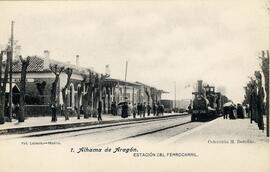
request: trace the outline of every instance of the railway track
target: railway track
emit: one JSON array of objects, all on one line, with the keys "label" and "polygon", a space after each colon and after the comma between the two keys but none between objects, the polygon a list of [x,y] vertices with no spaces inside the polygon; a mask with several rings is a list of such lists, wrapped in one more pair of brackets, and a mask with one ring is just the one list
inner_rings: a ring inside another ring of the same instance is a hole
[{"label": "railway track", "polygon": [[[101,132],[105,130],[99,131],[92,131],[96,129],[108,128],[109,129],[104,131],[113,130],[119,129],[117,128],[112,128],[114,127],[118,127],[127,128],[132,126],[136,124],[147,124],[147,123],[173,119],[186,117],[187,116],[191,116],[188,114],[181,114],[183,115],[174,116],[170,116],[162,118],[155,118],[141,120],[143,119],[139,118],[139,119],[134,121],[120,122],[109,124],[104,124],[89,126],[83,127],[71,128],[56,130],[43,131],[30,133],[15,135],[17,136],[10,136],[0,140],[8,140],[20,138],[42,137],[43,136],[55,135],[69,133],[73,133],[83,131],[93,130],[88,132],[84,133],[87,134],[94,132]],[[76,136],[83,135],[85,134],[76,134],[72,136]]]},{"label": "railway track", "polygon": [[157,128],[150,131],[144,132],[130,136],[119,139],[118,139],[108,142],[97,145],[98,146],[102,146],[115,143],[129,139],[137,138],[139,137],[148,135],[162,131],[163,131],[174,128],[185,125],[192,123],[191,121],[187,121],[189,122],[185,122],[178,124],[172,125],[170,126]]}]

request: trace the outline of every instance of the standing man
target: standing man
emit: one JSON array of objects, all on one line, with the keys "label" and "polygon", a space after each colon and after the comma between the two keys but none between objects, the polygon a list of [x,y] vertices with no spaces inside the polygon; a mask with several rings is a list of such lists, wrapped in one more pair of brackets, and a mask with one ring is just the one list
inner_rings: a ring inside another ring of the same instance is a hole
[{"label": "standing man", "polygon": [[147,115],[150,116],[151,108],[151,107],[148,103],[147,108]]},{"label": "standing man", "polygon": [[161,111],[160,108],[160,103],[158,101],[157,108],[157,115],[158,117]]},{"label": "standing man", "polygon": [[153,106],[153,116],[157,115],[156,114],[156,109],[157,111],[156,107],[156,103],[154,103]]},{"label": "standing man", "polygon": [[117,110],[115,101],[113,101],[111,105],[111,111],[114,116],[117,115]]},{"label": "standing man", "polygon": [[228,114],[230,110],[229,111],[229,107],[225,106],[227,107],[223,107],[223,119],[227,119],[228,118]]},{"label": "standing man", "polygon": [[102,103],[103,102],[99,101],[98,106],[98,121],[102,121],[101,113],[102,111]]},{"label": "standing man", "polygon": [[164,106],[165,105],[161,104],[161,111],[162,117],[164,114]]},{"label": "standing man", "polygon": [[191,114],[192,113],[192,109],[191,104],[189,104],[188,109],[188,113]]},{"label": "standing man", "polygon": [[136,103],[135,103],[132,108],[133,119],[134,118],[136,118],[137,108]]},{"label": "standing man", "polygon": [[122,118],[127,118],[128,116],[128,105],[126,101],[122,106],[122,116],[121,114]]},{"label": "standing man", "polygon": [[146,109],[146,103],[144,102],[142,106],[143,116],[144,117],[145,117]]},{"label": "standing man", "polygon": [[244,112],[243,108],[241,104],[237,104],[237,118],[239,118],[243,119],[244,117]]},{"label": "standing man", "polygon": [[141,118],[141,103],[138,103],[137,108],[138,114]]},{"label": "standing man", "polygon": [[52,122],[56,122],[57,121],[56,112],[56,105],[52,103],[51,105],[52,117]]}]

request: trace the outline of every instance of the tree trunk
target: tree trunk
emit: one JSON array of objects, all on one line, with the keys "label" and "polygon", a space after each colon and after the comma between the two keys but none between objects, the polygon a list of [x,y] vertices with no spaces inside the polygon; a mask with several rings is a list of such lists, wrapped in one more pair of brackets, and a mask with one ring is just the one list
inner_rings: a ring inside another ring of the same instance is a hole
[{"label": "tree trunk", "polygon": [[82,96],[82,104],[83,108],[84,118],[88,118],[89,116],[87,107],[88,105],[88,101],[90,100],[87,99],[88,93],[87,93],[83,95]]},{"label": "tree trunk", "polygon": [[57,104],[56,100],[57,88],[59,80],[59,76],[61,73],[65,68],[64,66],[60,67],[56,64],[57,65],[50,65],[49,67],[51,71],[55,74],[55,80],[52,85],[51,96],[51,104],[52,118],[52,122],[56,122],[57,121],[56,110],[56,106]]},{"label": "tree trunk", "polygon": [[4,109],[5,105],[4,100],[5,102],[4,98],[5,96],[5,92],[3,92],[3,90],[1,86],[2,86],[2,74],[3,58],[3,51],[1,51],[0,58],[0,124],[4,124],[5,120],[4,119]]},{"label": "tree trunk", "polygon": [[20,88],[21,86],[20,95],[20,99],[19,114],[18,121],[20,122],[24,122],[25,110],[25,88],[26,82],[27,68],[29,64],[30,60],[30,56],[29,58],[28,56],[26,60],[22,59],[21,55],[20,58],[22,64],[21,75],[21,80],[20,85],[21,83]]},{"label": "tree trunk", "polygon": [[52,103],[51,107],[52,111],[52,122],[56,122],[57,121],[56,110],[56,92],[59,79],[59,75],[57,74],[55,78],[55,79],[52,90]]},{"label": "tree trunk", "polygon": [[73,70],[71,68],[67,68],[65,71],[65,72],[67,75],[67,80],[66,84],[62,90],[63,104],[63,111],[65,115],[65,120],[69,120],[69,115],[67,111],[67,98],[66,91],[70,84],[70,81]]},{"label": "tree trunk", "polygon": [[268,138],[269,136],[269,71],[266,71],[264,76],[265,78],[265,82],[266,98],[266,106],[265,110],[266,120],[266,131],[267,129],[266,134]]},{"label": "tree trunk", "polygon": [[26,74],[27,64],[24,62],[22,62],[21,78],[20,87],[21,87],[20,90],[20,99],[19,114],[18,121],[20,122],[24,122],[24,111],[25,107],[24,109],[25,101],[25,94]]},{"label": "tree trunk", "polygon": [[108,107],[108,112],[106,113],[110,114],[111,112],[111,88],[112,87],[108,88],[108,93],[107,91],[108,96],[107,99],[108,97],[107,101],[108,99],[107,109]]},{"label": "tree trunk", "polygon": [[5,110],[5,93],[4,95],[1,91],[0,100],[0,124],[4,124],[5,122],[4,116]]},{"label": "tree trunk", "polygon": [[3,52],[1,52],[1,69],[0,67],[1,71],[1,77],[0,75],[1,80],[0,84],[2,85],[2,87],[0,86],[0,124],[4,124],[5,122],[5,99],[6,85],[8,77],[9,67],[9,62],[7,58],[6,63],[6,65],[4,74],[4,78],[2,80],[2,65],[3,65],[2,61],[3,56]]},{"label": "tree trunk", "polygon": [[67,110],[67,102],[66,89],[63,89],[62,91],[63,105],[62,106],[63,110],[62,108],[65,118],[65,120],[69,120],[69,118]]}]

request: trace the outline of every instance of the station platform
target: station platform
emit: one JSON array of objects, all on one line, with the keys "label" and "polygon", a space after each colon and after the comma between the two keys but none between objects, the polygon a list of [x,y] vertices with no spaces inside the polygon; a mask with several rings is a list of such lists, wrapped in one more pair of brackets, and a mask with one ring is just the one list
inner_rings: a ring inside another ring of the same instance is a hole
[{"label": "station platform", "polygon": [[197,143],[220,144],[233,144],[230,142],[239,143],[269,143],[269,137],[266,137],[266,120],[264,117],[264,123],[265,127],[264,131],[260,130],[255,122],[251,123],[249,118],[241,119],[236,119],[232,120],[228,119],[223,119],[223,117],[219,117],[219,118],[204,124],[198,127],[181,134],[173,137],[165,141],[167,143],[179,143],[190,142]]},{"label": "station platform", "polygon": [[40,117],[30,117],[26,118],[24,122],[19,123],[18,120],[14,119],[10,122],[5,122],[4,124],[0,125],[0,135],[11,134],[20,134],[33,132],[37,131],[41,131],[52,130],[69,128],[80,127],[95,125],[104,124],[133,121],[150,119],[153,118],[162,118],[172,116],[174,116],[183,115],[179,113],[164,113],[163,115],[155,116],[151,113],[148,117],[147,113],[144,118],[137,115],[135,119],[134,120],[133,116],[128,116],[128,118],[122,118],[121,116],[117,115],[115,116],[111,114],[102,114],[102,121],[98,121],[97,118],[98,117],[94,117],[84,118],[82,114],[80,118],[81,119],[77,119],[77,116],[75,116],[69,117],[69,120],[65,120],[64,116],[57,117],[57,121],[55,122],[51,122],[51,118],[50,116]]}]

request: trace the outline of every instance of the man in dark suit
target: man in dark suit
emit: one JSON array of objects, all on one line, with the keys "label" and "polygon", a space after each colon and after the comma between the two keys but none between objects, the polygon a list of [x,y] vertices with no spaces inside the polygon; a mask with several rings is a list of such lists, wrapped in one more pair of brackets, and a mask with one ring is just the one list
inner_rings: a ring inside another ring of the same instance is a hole
[{"label": "man in dark suit", "polygon": [[145,101],[143,105],[142,103],[142,107],[143,117],[145,117],[146,109],[146,105]]},{"label": "man in dark suit", "polygon": [[103,102],[99,101],[98,108],[98,121],[102,121],[101,113],[102,111],[102,103]]}]

